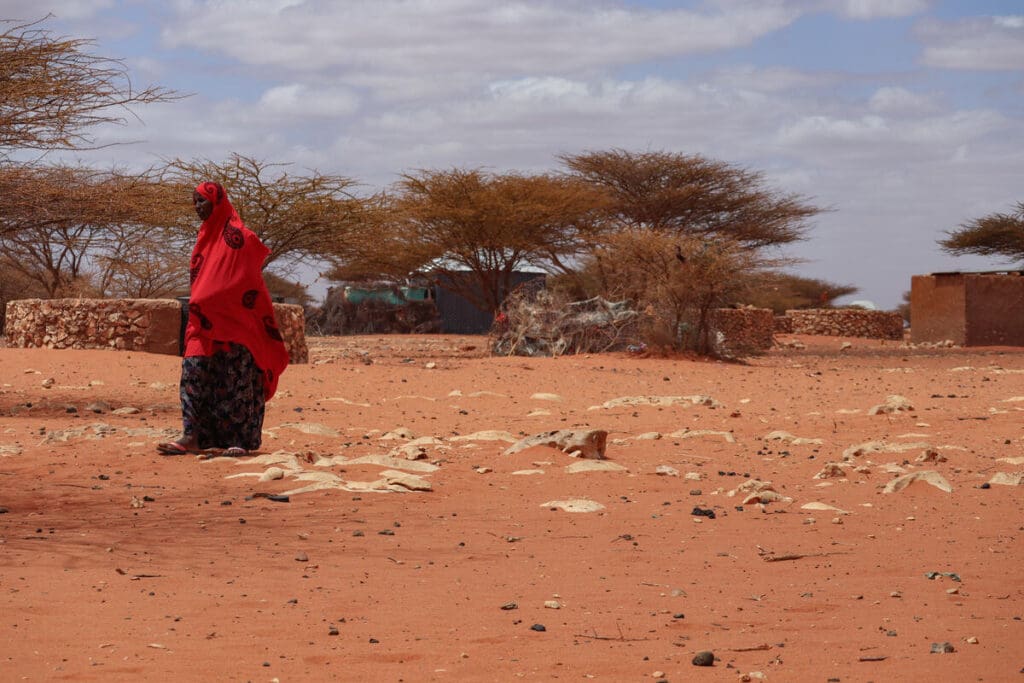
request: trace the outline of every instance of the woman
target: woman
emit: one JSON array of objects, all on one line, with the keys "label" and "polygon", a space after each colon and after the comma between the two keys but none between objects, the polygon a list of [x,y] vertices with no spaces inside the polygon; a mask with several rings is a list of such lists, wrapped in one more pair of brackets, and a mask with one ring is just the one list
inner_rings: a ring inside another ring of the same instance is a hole
[{"label": "woman", "polygon": [[260,447],[265,402],[274,395],[279,377],[288,363],[288,354],[275,321],[272,303],[262,275],[262,266],[270,250],[244,225],[219,183],[203,182],[192,193],[196,213],[202,221],[190,262],[191,287],[180,386],[183,420],[183,436],[176,441],[158,444],[157,450],[164,455],[181,455],[211,448],[223,448],[228,456],[241,456]]}]

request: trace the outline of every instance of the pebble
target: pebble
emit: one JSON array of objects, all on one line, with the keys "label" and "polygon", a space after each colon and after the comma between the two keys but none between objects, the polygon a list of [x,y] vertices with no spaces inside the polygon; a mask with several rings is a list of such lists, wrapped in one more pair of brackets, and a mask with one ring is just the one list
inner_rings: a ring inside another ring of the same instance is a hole
[{"label": "pebble", "polygon": [[546,628],[543,624],[535,623],[530,628],[531,630],[539,632],[545,632]]},{"label": "pebble", "polygon": [[699,666],[708,667],[713,666],[714,660],[714,655],[712,651],[699,651],[693,658],[691,663],[695,666]]},{"label": "pebble", "polygon": [[295,558],[296,561],[301,562],[308,562],[309,558],[307,554],[305,553],[299,553]]},{"label": "pebble", "polygon": [[549,600],[544,602],[544,607],[548,609],[561,609],[561,604],[556,600]]},{"label": "pebble", "polygon": [[941,643],[935,642],[931,644],[930,653],[952,653],[956,651],[954,646],[948,642],[943,642]]},{"label": "pebble", "polygon": [[516,602],[512,601],[513,602],[508,602],[501,605],[500,609],[506,611],[515,610],[519,607]]},{"label": "pebble", "polygon": [[329,627],[328,635],[331,636],[335,636],[339,635],[339,629],[333,625]]}]

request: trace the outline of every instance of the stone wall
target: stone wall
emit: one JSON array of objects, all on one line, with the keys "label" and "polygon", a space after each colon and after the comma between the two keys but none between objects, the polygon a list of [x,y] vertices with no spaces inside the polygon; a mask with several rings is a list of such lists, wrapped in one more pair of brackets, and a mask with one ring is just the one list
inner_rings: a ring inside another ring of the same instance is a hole
[{"label": "stone wall", "polygon": [[774,314],[770,309],[752,308],[724,308],[714,310],[712,324],[714,330],[722,334],[725,348],[718,350],[727,356],[739,356],[766,351],[773,346]]},{"label": "stone wall", "polygon": [[792,320],[792,333],[797,334],[857,337],[902,340],[904,333],[904,322],[902,316],[897,312],[858,309],[801,309],[786,311],[786,317]]},{"label": "stone wall", "polygon": [[[7,302],[4,332],[7,343],[17,347],[32,347],[130,350],[175,355],[179,354],[182,329],[182,306],[177,300],[159,299],[28,299]],[[303,308],[294,305],[274,304],[275,314],[293,364],[309,362],[305,338]]]}]

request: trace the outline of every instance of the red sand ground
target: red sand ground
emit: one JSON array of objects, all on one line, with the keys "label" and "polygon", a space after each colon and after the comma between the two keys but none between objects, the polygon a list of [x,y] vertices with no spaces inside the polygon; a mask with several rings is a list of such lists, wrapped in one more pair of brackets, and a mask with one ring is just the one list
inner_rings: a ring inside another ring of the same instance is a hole
[{"label": "red sand ground", "polygon": [[[382,493],[328,490],[292,495],[288,503],[249,497],[255,492],[281,493],[309,482],[225,477],[265,471],[266,464],[155,455],[156,432],[178,428],[177,358],[137,353],[0,349],[0,508],[0,676],[3,680],[472,681],[591,679],[610,681],[735,681],[752,671],[776,681],[1024,681],[1024,611],[1023,486],[982,485],[998,472],[1022,472],[1024,465],[1000,460],[1024,457],[1024,349],[905,349],[894,343],[802,337],[806,349],[779,348],[746,364],[606,355],[538,359],[485,357],[483,337],[314,338],[310,364],[289,368],[266,417],[263,453],[296,453],[302,466],[356,481],[374,480],[381,467],[307,464],[321,457],[384,454],[400,442],[379,439],[398,427],[443,441],[427,448],[432,492]],[[537,447],[505,457],[506,441],[451,441],[485,429],[521,435],[586,426],[610,431],[607,457],[629,471],[569,474],[564,467],[578,461],[552,448]],[[888,466],[937,471],[953,485],[952,494],[919,482],[900,493],[883,493]],[[621,396],[711,396],[723,407],[685,405],[590,408]],[[855,456],[843,478],[813,479],[826,463],[868,440],[910,448]],[[727,495],[750,474],[794,500],[759,506]],[[606,506],[597,514],[551,510],[544,502],[586,498]],[[868,410],[896,393],[914,404],[910,412],[868,416]],[[92,413],[86,404],[139,407],[138,414]],[[696,668],[690,660],[700,650],[715,651],[714,667]],[[339,435],[308,434],[285,423],[321,424]],[[763,440],[776,429],[821,444]],[[731,432],[686,438],[666,436],[684,428]],[[949,460],[918,464],[926,444]],[[851,514],[800,509],[810,501],[832,505]],[[956,651],[932,655],[931,644],[949,641]],[[932,571],[957,573],[962,582],[924,576]],[[691,515],[694,506],[716,511],[715,520]],[[677,468],[679,477],[655,475],[659,464]],[[562,400],[531,398],[537,392],[557,394]]]}]

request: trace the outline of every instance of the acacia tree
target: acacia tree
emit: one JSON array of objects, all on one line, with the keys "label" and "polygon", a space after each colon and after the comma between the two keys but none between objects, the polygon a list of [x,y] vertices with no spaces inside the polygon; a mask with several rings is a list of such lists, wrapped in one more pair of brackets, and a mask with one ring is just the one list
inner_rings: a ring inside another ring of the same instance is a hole
[{"label": "acacia tree", "polygon": [[663,348],[685,348],[703,354],[713,354],[716,349],[713,314],[716,309],[743,299],[760,270],[772,263],[736,241],[724,238],[709,240],[687,236],[679,237],[644,228],[617,232],[607,237],[604,244],[595,249],[584,266],[600,284],[601,290],[611,297],[628,299],[645,315],[646,325],[643,334],[647,342]]},{"label": "acacia tree", "polygon": [[1024,201],[1017,204],[1014,211],[1007,213],[994,213],[964,223],[956,230],[947,232],[947,237],[939,242],[943,250],[955,256],[973,254],[985,256],[1001,256],[1011,261],[1024,260]]},{"label": "acacia tree", "polygon": [[289,164],[271,163],[234,153],[225,161],[175,159],[166,162],[162,170],[163,177],[183,189],[182,201],[190,201],[192,187],[205,180],[220,182],[225,188],[231,202],[246,225],[261,238],[271,252],[264,264],[265,268],[273,264],[284,273],[300,262],[344,257],[351,248],[348,242],[369,219],[374,205],[354,195],[356,181],[344,176],[322,174],[315,170],[304,174],[293,174],[284,170]]},{"label": "acacia tree", "polygon": [[170,101],[180,96],[162,87],[152,86],[136,89],[123,62],[89,53],[94,41],[56,36],[40,26],[43,20],[29,23],[0,20],[0,157],[0,162],[6,161],[14,149],[51,150],[57,149],[74,150],[98,146],[89,131],[100,123],[123,123],[132,112],[131,107],[135,105]]},{"label": "acacia tree", "polygon": [[89,294],[93,295],[152,296],[166,295],[180,288],[187,266],[188,250],[180,236],[189,205],[177,199],[174,189],[146,174],[126,174],[65,166],[12,166],[0,172],[0,205],[5,209],[0,219],[0,257],[6,270],[36,283],[47,297]]},{"label": "acacia tree", "polygon": [[795,309],[820,308],[832,307],[835,300],[859,291],[857,287],[839,284],[824,280],[804,277],[785,272],[770,270],[754,276],[755,285],[746,292],[745,303],[758,307],[771,309],[777,314],[784,314],[786,310]]},{"label": "acacia tree", "polygon": [[766,186],[763,174],[702,156],[665,152],[636,153],[618,149],[559,156],[571,175],[599,189],[607,198],[605,216],[609,228],[621,230],[644,229],[667,235],[728,238],[749,249],[786,244],[803,239],[808,227],[807,221],[821,211],[799,195],[783,193]]},{"label": "acacia tree", "polygon": [[374,232],[385,237],[365,260],[373,265],[367,268],[402,278],[417,270],[448,290],[458,293],[484,311],[498,310],[505,295],[513,288],[513,273],[527,264],[554,272],[570,268],[569,262],[590,243],[589,235],[596,229],[601,197],[574,179],[549,175],[492,174],[476,169],[426,170],[404,175],[388,199],[381,227]]}]

